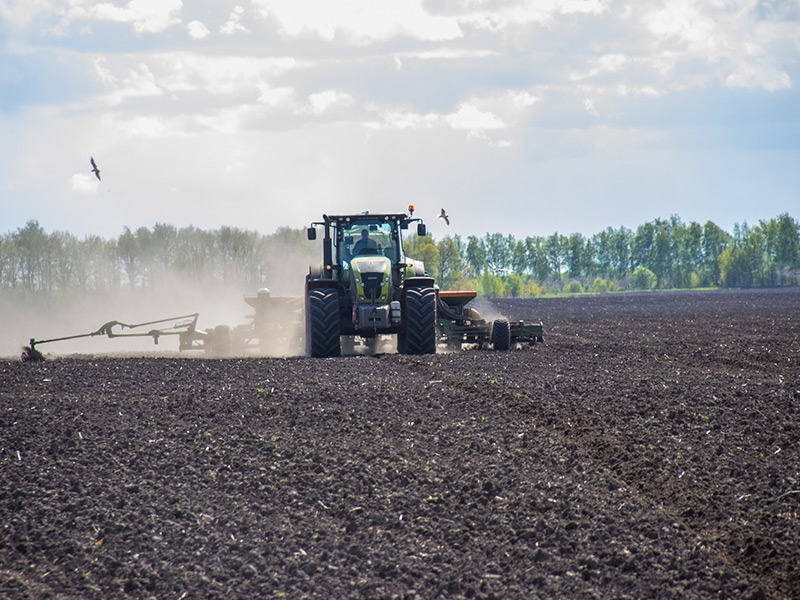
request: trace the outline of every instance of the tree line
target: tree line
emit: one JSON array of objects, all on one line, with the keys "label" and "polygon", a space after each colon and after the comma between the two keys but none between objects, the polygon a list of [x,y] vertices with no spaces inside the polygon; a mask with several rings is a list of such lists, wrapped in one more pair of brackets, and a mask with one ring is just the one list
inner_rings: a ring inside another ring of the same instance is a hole
[{"label": "tree line", "polygon": [[[797,285],[800,268],[800,224],[786,213],[754,225],[738,224],[728,233],[713,223],[683,223],[678,216],[646,222],[634,229],[609,227],[589,237],[578,233],[518,238],[498,233],[466,237],[446,236],[437,242],[432,236],[410,236],[406,241],[406,254],[423,261],[442,288],[473,287],[487,296],[527,296],[552,291],[613,291],[619,289],[780,286]],[[4,293],[53,297],[155,288],[178,277],[203,285],[233,285],[254,290],[265,285],[291,288],[290,293],[300,293],[307,265],[321,261],[320,243],[309,243],[304,229],[281,228],[269,235],[227,226],[209,232],[193,227],[179,228],[162,223],[123,232],[113,240],[90,235],[80,238],[67,232],[48,233],[34,220],[0,237],[0,290]]]},{"label": "tree line", "polygon": [[284,227],[269,235],[227,226],[209,232],[191,226],[179,229],[169,224],[157,223],[151,228],[141,227],[133,231],[126,227],[117,239],[104,239],[96,235],[88,235],[81,239],[70,233],[58,231],[49,234],[33,219],[23,227],[0,237],[0,291],[22,295],[34,294],[54,297],[81,294],[100,294],[123,290],[149,290],[180,281],[203,286],[229,285],[255,290],[269,281],[280,287],[291,287],[295,293],[302,289],[302,276],[299,286],[292,283],[299,268],[303,274],[309,264],[318,260],[319,249],[307,241],[305,230]]},{"label": "tree line", "polygon": [[409,254],[433,266],[433,272],[443,289],[469,284],[488,295],[534,295],[547,291],[611,291],[630,288],[645,289],[661,288],[740,287],[797,285],[800,266],[800,224],[785,212],[775,218],[759,221],[758,225],[736,224],[730,234],[709,220],[703,226],[696,222],[685,223],[677,216],[647,222],[632,230],[622,226],[616,229],[609,227],[589,237],[576,232],[569,235],[529,236],[522,239],[497,233],[462,238],[457,235],[436,242],[430,237],[410,239],[406,245]]}]

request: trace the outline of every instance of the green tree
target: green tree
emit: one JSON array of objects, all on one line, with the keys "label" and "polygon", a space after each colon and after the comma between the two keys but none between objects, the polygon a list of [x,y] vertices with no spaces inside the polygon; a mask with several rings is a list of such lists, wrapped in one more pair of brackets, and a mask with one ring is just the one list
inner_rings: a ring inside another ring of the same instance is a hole
[{"label": "green tree", "polygon": [[487,258],[486,248],[483,240],[475,236],[469,236],[465,250],[465,255],[466,261],[474,275],[479,276],[486,270]]},{"label": "green tree", "polygon": [[505,237],[501,234],[497,233],[491,234],[486,233],[484,240],[486,250],[487,260],[490,264],[494,264],[498,268],[506,269],[511,267],[511,250],[509,245],[510,237]]},{"label": "green tree", "polygon": [[437,246],[430,235],[420,236],[413,234],[404,240],[404,250],[407,256],[423,262],[427,271],[434,277],[438,279],[437,267],[439,260]]},{"label": "green tree", "polygon": [[734,229],[733,243],[720,255],[720,269],[722,285],[726,287],[750,287],[762,285],[764,281],[765,269],[764,257],[765,253],[765,237],[760,228],[750,228],[746,222],[740,227],[737,223]]},{"label": "green tree", "polygon": [[545,240],[541,237],[526,237],[524,242],[527,261],[530,270],[538,281],[542,282],[552,275],[553,271],[546,251]]},{"label": "green tree", "polygon": [[593,235],[591,241],[594,251],[594,255],[596,266],[596,272],[601,274],[608,275],[613,272],[613,258],[611,242],[613,233],[613,229],[610,227]]},{"label": "green tree", "polygon": [[707,283],[715,285],[719,285],[721,281],[720,256],[725,250],[731,238],[731,236],[711,221],[707,221],[703,227],[702,239],[701,243],[702,249],[702,260],[703,280]]},{"label": "green tree", "polygon": [[777,217],[775,243],[775,263],[781,272],[780,279],[782,285],[784,282],[784,269],[788,269],[792,271],[790,279],[791,283],[797,283],[797,272],[800,265],[800,225],[791,217],[786,212]]},{"label": "green tree", "polygon": [[476,287],[479,294],[488,297],[499,297],[503,296],[505,292],[505,288],[503,280],[498,276],[488,272],[485,272],[477,281],[477,285]]},{"label": "green tree", "polygon": [[547,238],[545,244],[545,252],[550,266],[550,270],[556,278],[561,279],[562,269],[564,262],[565,249],[567,242],[566,237],[556,232]]},{"label": "green tree", "polygon": [[446,235],[436,246],[437,250],[437,281],[442,289],[453,289],[456,283],[462,276],[465,267],[465,263],[463,259],[456,240]]},{"label": "green tree", "polygon": [[140,268],[139,245],[139,240],[127,226],[125,226],[122,233],[117,240],[117,251],[127,277],[129,286],[133,289],[137,287],[137,281]]},{"label": "green tree", "polygon": [[610,237],[612,273],[618,277],[622,277],[630,273],[631,265],[631,244],[633,236],[632,231],[622,226],[617,230],[613,230]]},{"label": "green tree", "polygon": [[654,289],[657,284],[657,276],[649,269],[643,266],[638,266],[633,272],[630,277],[630,288],[637,290],[644,290],[648,291]]},{"label": "green tree", "polygon": [[523,240],[513,242],[511,256],[511,264],[513,272],[519,275],[525,274],[529,270],[526,247]]},{"label": "green tree", "polygon": [[43,263],[48,236],[36,220],[29,220],[24,228],[20,228],[11,236],[11,240],[18,265],[16,271],[19,275],[23,289],[30,291],[38,291],[42,289],[44,276],[43,269]]},{"label": "green tree", "polygon": [[564,253],[567,270],[567,274],[572,277],[577,277],[581,275],[584,267],[584,262],[585,240],[582,234],[578,233],[573,233],[566,239],[566,243],[564,249]]},{"label": "green tree", "polygon": [[673,255],[672,257],[673,239],[672,232],[673,222],[657,219],[655,223],[655,232],[652,261],[650,268],[655,274],[661,287],[671,287],[672,281]]},{"label": "green tree", "polygon": [[504,294],[513,297],[521,297],[524,286],[524,282],[520,274],[513,273],[504,278]]}]

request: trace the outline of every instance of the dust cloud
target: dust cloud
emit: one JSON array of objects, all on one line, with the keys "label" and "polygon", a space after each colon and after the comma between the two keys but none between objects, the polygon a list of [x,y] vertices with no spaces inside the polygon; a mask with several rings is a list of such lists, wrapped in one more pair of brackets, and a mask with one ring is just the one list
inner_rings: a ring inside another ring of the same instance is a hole
[{"label": "dust cloud", "polygon": [[489,298],[479,296],[471,300],[466,307],[476,310],[480,313],[482,319],[488,323],[500,318],[506,318],[506,315],[503,315],[492,302]]},{"label": "dust cloud", "polygon": [[[45,294],[27,295],[23,298],[6,290],[0,290],[0,358],[18,358],[31,339],[44,340],[97,332],[106,322],[117,321],[131,325],[198,313],[197,331],[206,331],[225,324],[233,331],[237,326],[244,328],[250,325],[255,311],[244,299],[244,295],[256,295],[259,289],[268,288],[272,295],[302,297],[309,257],[295,255],[287,251],[270,257],[267,279],[261,282],[234,281],[214,282],[191,280],[181,273],[171,272],[161,275],[156,283],[133,289],[124,282],[118,289],[102,293],[72,293],[67,298],[49,299]],[[103,334],[37,345],[36,348],[48,358],[67,355],[117,354],[142,356],[179,354],[179,339],[177,335],[161,335],[157,345],[151,336],[110,338]],[[293,329],[289,329],[289,319],[284,325],[279,340],[266,340],[255,350],[248,350],[248,354],[288,356],[302,354],[303,348],[299,341],[303,334],[301,314],[297,313]],[[184,318],[134,329],[115,327],[114,333],[146,333],[154,328],[164,329],[189,320]],[[187,357],[206,355],[199,349],[180,353]]]}]

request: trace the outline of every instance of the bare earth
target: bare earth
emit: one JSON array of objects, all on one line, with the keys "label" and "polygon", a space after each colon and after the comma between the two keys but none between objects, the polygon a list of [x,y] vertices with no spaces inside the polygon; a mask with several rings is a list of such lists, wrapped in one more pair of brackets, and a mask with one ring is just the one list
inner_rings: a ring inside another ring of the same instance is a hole
[{"label": "bare earth", "polygon": [[0,361],[0,597],[5,598],[521,598],[800,599],[800,289],[616,295],[565,299],[496,301],[499,314],[544,322],[546,344],[507,353],[477,350],[415,358],[393,354],[328,359],[237,359],[78,357],[35,363]]}]

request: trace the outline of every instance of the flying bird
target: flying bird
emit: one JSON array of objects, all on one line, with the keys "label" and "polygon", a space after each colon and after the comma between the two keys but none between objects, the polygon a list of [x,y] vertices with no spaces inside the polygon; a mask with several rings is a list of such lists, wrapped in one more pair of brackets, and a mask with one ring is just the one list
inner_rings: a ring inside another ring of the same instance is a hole
[{"label": "flying bird", "polygon": [[92,171],[100,182],[101,179],[100,174],[100,171],[95,162],[93,158],[94,157],[90,157],[90,161],[92,166]]},{"label": "flying bird", "polygon": [[438,216],[439,219],[443,219],[449,227],[450,222],[449,221],[449,217],[446,213],[445,209],[443,208],[442,208],[440,213]]},{"label": "flying bird", "polygon": [[500,267],[494,262],[489,262],[490,266],[493,273],[493,274],[500,275],[504,275],[509,273],[510,269]]}]

